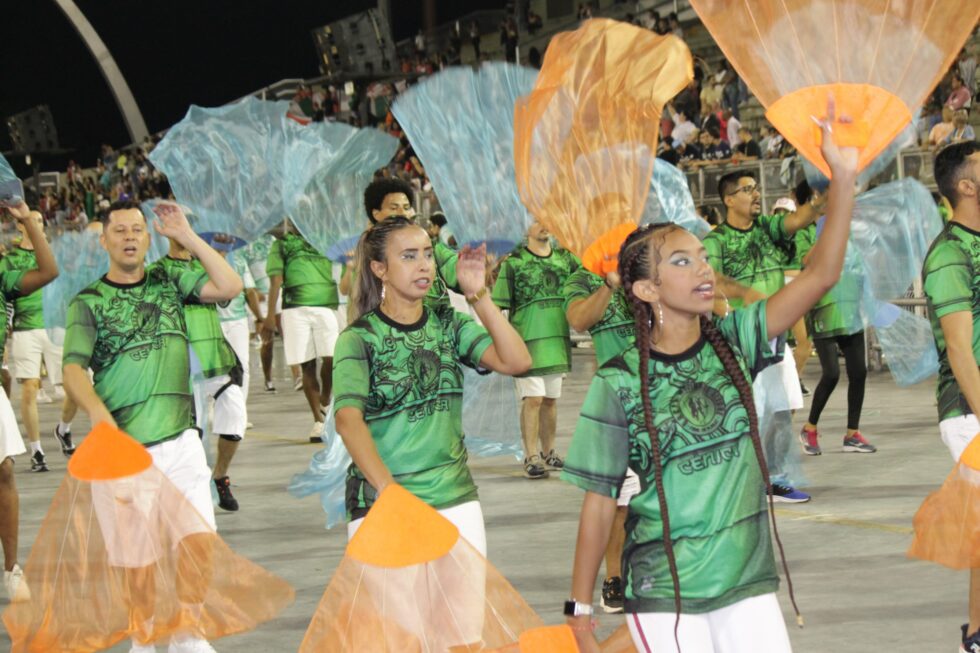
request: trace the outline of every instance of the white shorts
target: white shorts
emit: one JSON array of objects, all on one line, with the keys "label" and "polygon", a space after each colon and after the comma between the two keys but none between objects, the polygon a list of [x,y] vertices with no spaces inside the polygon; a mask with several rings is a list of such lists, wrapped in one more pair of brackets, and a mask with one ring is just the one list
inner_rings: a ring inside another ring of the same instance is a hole
[{"label": "white shorts", "polygon": [[939,422],[939,427],[942,440],[949,449],[954,461],[958,462],[965,449],[980,431],[980,423],[974,413],[946,419]]},{"label": "white shorts", "polygon": [[559,373],[538,377],[529,377],[515,378],[517,392],[521,399],[532,397],[543,397],[553,399],[560,398],[562,389],[563,375]]},{"label": "white shorts", "polygon": [[[788,653],[792,651],[783,616],[774,593],[744,599],[730,606],[702,614],[681,614],[679,623],[678,638],[682,651],[700,653]],[[627,622],[636,650],[640,653],[678,653],[674,632],[676,618],[674,613],[627,613]]]},{"label": "white shorts", "polygon": [[763,414],[799,409],[803,407],[803,399],[798,375],[790,348],[785,344],[783,360],[762,370],[755,378],[753,382],[753,391],[757,412],[761,418]]},{"label": "white shorts", "polygon": [[[468,541],[480,554],[486,557],[486,537],[484,520],[480,501],[472,501],[437,511],[458,528],[462,537]],[[349,522],[347,526],[348,540],[351,540],[365,518],[360,518]]]},{"label": "white shorts", "polygon": [[198,533],[214,532],[216,527],[210,487],[211,483],[211,471],[207,466],[205,452],[196,429],[188,429],[176,438],[147,448],[153,459],[153,465],[176,487],[199,515],[161,515],[157,498],[160,486],[152,482],[153,476],[142,474],[117,480],[92,482],[92,498],[96,514],[107,550],[109,564],[113,566],[136,568],[147,566],[162,556],[158,549],[161,531],[167,531],[167,540],[175,544],[185,537]]},{"label": "white shorts", "polygon": [[338,333],[343,331],[348,326],[348,305],[345,303],[341,303],[335,311],[338,327]]},{"label": "white shorts", "polygon": [[[247,423],[246,404],[241,386],[232,383],[228,374],[214,377],[194,382],[195,386],[199,386],[202,392],[195,392],[195,398],[203,395],[214,400],[214,409],[209,431],[216,434],[237,436],[240,440],[244,435]],[[195,406],[198,427],[203,429],[203,417],[206,413],[208,406]],[[220,391],[220,395],[215,398],[215,394]]]},{"label": "white shorts", "polygon": [[7,458],[25,453],[26,449],[16,419],[13,409],[5,392],[0,387],[0,464]]},{"label": "white shorts", "polygon": [[335,310],[324,307],[305,307],[285,308],[282,313],[282,326],[285,357],[287,365],[298,365],[318,358],[332,357],[339,332]]},{"label": "white shorts", "polygon": [[12,371],[14,378],[21,380],[41,378],[41,368],[42,356],[45,363],[51,383],[56,385],[61,384],[62,372],[61,368],[62,348],[53,344],[49,338],[46,329],[35,329],[24,331],[14,331],[11,340],[11,355],[13,359],[13,367]]},{"label": "white shorts", "polygon": [[622,507],[628,506],[632,498],[640,492],[641,488],[639,476],[628,466],[625,478],[620,489],[620,493],[617,502],[617,506]]},{"label": "white shorts", "polygon": [[250,361],[249,332],[248,319],[239,319],[237,320],[220,322],[221,328],[226,340],[230,345],[241,363],[243,371],[242,393],[246,401],[248,397]]}]

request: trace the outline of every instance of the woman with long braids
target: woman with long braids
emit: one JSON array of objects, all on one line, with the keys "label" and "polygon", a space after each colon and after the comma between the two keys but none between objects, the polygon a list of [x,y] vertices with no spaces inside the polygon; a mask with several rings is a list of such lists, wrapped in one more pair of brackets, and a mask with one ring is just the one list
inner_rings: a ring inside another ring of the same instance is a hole
[{"label": "woman with long braids", "polygon": [[580,519],[570,599],[564,608],[583,653],[599,652],[590,621],[594,585],[616,507],[616,497],[628,466],[641,477],[641,492],[630,501],[622,563],[627,622],[636,648],[642,653],[787,653],[791,647],[775,593],[779,583],[769,531],[766,495],[771,495],[751,389],[752,376],[782,356],[782,343],[773,344],[839,279],[853,202],[857,151],[838,148],[832,141],[833,102],[829,102],[827,122],[822,123],[823,156],[832,172],[826,225],[806,268],[795,281],[770,297],[720,318],[710,317],[714,300],[714,274],[701,241],[673,224],[638,228],[624,243],[619,254],[619,271],[635,320],[637,347],[601,366],[589,389],[562,477],[586,491]]},{"label": "woman with long braids", "polygon": [[338,338],[335,354],[334,379],[337,429],[353,461],[348,473],[346,499],[351,538],[378,495],[388,484],[397,483],[442,513],[479,552],[486,554],[484,523],[476,488],[468,467],[462,429],[462,364],[512,375],[526,371],[532,360],[521,338],[490,299],[485,284],[486,248],[460,250],[457,266],[458,283],[484,326],[449,307],[429,307],[423,303],[435,277],[432,244],[424,229],[398,215],[379,222],[366,231],[358,244],[358,260],[365,263],[352,296],[354,322]]}]

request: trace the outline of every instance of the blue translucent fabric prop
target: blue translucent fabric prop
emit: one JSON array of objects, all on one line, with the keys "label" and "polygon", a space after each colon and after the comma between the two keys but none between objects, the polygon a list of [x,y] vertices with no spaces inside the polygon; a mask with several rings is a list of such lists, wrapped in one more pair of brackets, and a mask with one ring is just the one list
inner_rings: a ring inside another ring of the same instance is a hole
[{"label": "blue translucent fabric prop", "polygon": [[467,367],[463,367],[464,377],[463,408],[462,406],[464,441],[469,454],[480,457],[489,457],[512,454],[518,461],[523,457],[517,395],[514,380],[510,377],[494,373],[483,375]]},{"label": "blue translucent fabric prop", "polygon": [[302,498],[319,493],[322,507],[326,515],[326,528],[329,529],[346,520],[345,498],[347,470],[352,461],[342,440],[337,432],[333,411],[329,412],[322,435],[324,447],[315,454],[311,460],[307,471],[294,475],[288,488],[289,493],[295,497]]},{"label": "blue translucent fabric prop", "polygon": [[42,300],[45,323],[52,341],[61,345],[66,324],[66,316],[68,304],[82,290],[108,272],[109,266],[108,254],[101,245],[99,233],[89,230],[78,232],[68,231],[50,241],[51,248],[59,269],[58,277],[42,289]]},{"label": "blue translucent fabric prop", "polygon": [[166,175],[176,198],[193,209],[200,221],[196,230],[230,233],[250,241],[262,235],[284,218],[286,212],[283,200],[283,165],[289,130],[300,125],[286,117],[289,102],[268,102],[249,97],[237,103],[217,108],[191,107],[185,117],[170,129],[165,137],[150,154],[151,163]]},{"label": "blue translucent fabric prop", "polygon": [[641,217],[640,225],[673,222],[702,239],[711,230],[709,223],[697,214],[686,175],[673,165],[661,159],[656,159],[654,166],[654,170],[651,180],[651,192]]},{"label": "blue translucent fabric prop", "polygon": [[355,250],[360,238],[360,234],[346,238],[335,243],[325,251],[324,256],[332,261],[346,264],[352,257],[348,254]]},{"label": "blue translucent fabric prop", "polygon": [[13,170],[8,161],[0,154],[0,182],[10,181],[18,179],[17,175]]},{"label": "blue translucent fabric prop", "polygon": [[288,145],[283,165],[284,197],[287,213],[303,237],[320,252],[324,254],[340,241],[362,231],[368,223],[363,208],[363,193],[366,186],[372,181],[375,171],[387,164],[397,151],[399,143],[397,139],[376,129],[358,129],[341,123],[315,122],[305,126],[296,123],[287,129]]},{"label": "blue translucent fabric prop", "polygon": [[242,239],[231,235],[218,232],[202,232],[197,234],[209,245],[217,251],[222,252],[231,252],[236,250],[245,246],[246,242]]},{"label": "blue translucent fabric prop", "polygon": [[903,386],[916,384],[936,374],[938,370],[938,354],[930,324],[928,320],[909,311],[898,309],[898,314],[888,324],[876,328],[876,334],[891,373],[897,384]]},{"label": "blue translucent fabric prop", "polygon": [[[141,203],[140,208],[147,222],[148,230],[150,237],[150,245],[145,258],[147,264],[154,262],[167,255],[169,251],[169,240],[165,237],[157,233],[153,223],[158,218],[153,208],[165,200],[155,199],[151,199]],[[192,228],[198,229],[198,222],[195,215],[187,205],[180,204],[185,213]]]},{"label": "blue translucent fabric prop", "polygon": [[467,244],[474,248],[478,247],[482,244],[486,244],[486,250],[487,254],[500,258],[514,250],[518,243],[517,242],[504,239],[490,239],[483,241],[471,241]]},{"label": "blue translucent fabric prop", "polygon": [[505,63],[484,63],[476,72],[468,67],[452,67],[428,78],[399,96],[392,107],[393,114],[405,131],[439,198],[459,243],[480,242],[490,239],[521,241],[533,220],[520,200],[514,170],[514,107],[517,99],[533,90],[537,73],[532,69]]}]

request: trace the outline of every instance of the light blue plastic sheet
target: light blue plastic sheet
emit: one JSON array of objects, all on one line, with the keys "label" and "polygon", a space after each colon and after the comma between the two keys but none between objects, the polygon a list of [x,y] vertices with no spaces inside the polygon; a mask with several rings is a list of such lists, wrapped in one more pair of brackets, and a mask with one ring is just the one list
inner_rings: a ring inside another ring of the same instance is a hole
[{"label": "light blue plastic sheet", "polygon": [[513,378],[495,373],[483,375],[470,368],[464,366],[463,421],[464,442],[470,455],[481,457],[489,457],[512,454],[518,461],[523,459],[523,448],[519,418],[519,403]]},{"label": "light blue plastic sheet", "polygon": [[166,175],[177,200],[191,207],[200,220],[196,226],[198,230],[231,233],[248,241],[256,239],[282,220],[286,213],[283,198],[283,163],[288,142],[288,134],[297,123],[286,117],[289,102],[268,102],[249,97],[237,103],[217,108],[191,107],[185,117],[170,129],[165,137],[150,154],[150,161]]},{"label": "light blue plastic sheet", "polygon": [[108,254],[101,245],[98,232],[89,230],[78,232],[66,232],[59,236],[51,239],[51,248],[59,268],[59,276],[42,289],[42,299],[45,324],[52,342],[59,344],[63,343],[67,308],[72,299],[82,290],[108,272],[109,266]]},{"label": "light blue plastic sheet", "polygon": [[294,475],[288,488],[289,493],[298,498],[319,494],[322,507],[326,515],[326,528],[330,529],[339,523],[346,521],[345,495],[347,471],[352,461],[346,448],[336,429],[332,410],[325,423],[322,435],[324,447],[313,456],[308,468],[305,472]]},{"label": "light blue plastic sheet", "polygon": [[938,354],[930,324],[928,320],[909,311],[898,309],[898,313],[888,326],[876,327],[876,334],[891,373],[899,386],[906,386],[921,382],[936,374],[938,370]]},{"label": "light blue plastic sheet", "polygon": [[532,69],[505,63],[484,63],[476,72],[468,67],[452,67],[428,78],[399,96],[391,110],[406,133],[427,173],[459,243],[464,244],[497,238],[520,243],[532,221],[518,194],[514,168],[514,107],[518,98],[532,91],[537,73]]},{"label": "light blue plastic sheet", "polygon": [[0,154],[0,182],[9,181],[19,179],[13,170],[8,161]]},{"label": "light blue plastic sheet", "polygon": [[303,126],[296,123],[286,130],[288,142],[283,163],[283,194],[287,213],[303,237],[320,252],[325,254],[340,241],[362,231],[368,223],[363,207],[363,191],[373,178],[375,171],[387,164],[397,151],[399,140],[376,129],[359,129],[340,123],[322,122]]},{"label": "light blue plastic sheet", "polygon": [[698,216],[685,174],[665,160],[657,159],[654,165],[654,170],[651,181],[651,193],[645,205],[640,225],[671,222],[682,227],[701,238],[711,231],[710,225],[702,217]]}]

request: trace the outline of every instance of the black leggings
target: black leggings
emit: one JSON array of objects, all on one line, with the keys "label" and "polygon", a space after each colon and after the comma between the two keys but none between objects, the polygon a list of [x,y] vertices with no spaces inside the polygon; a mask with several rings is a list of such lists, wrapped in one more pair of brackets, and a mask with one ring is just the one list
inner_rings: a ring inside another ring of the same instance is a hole
[{"label": "black leggings", "polygon": [[839,380],[840,372],[837,351],[839,347],[844,356],[848,382],[848,407],[847,428],[858,430],[864,397],[867,371],[865,359],[865,338],[863,330],[852,335],[813,339],[813,343],[818,355],[822,369],[822,376],[814,392],[809,418],[810,424],[817,425],[819,418]]}]

